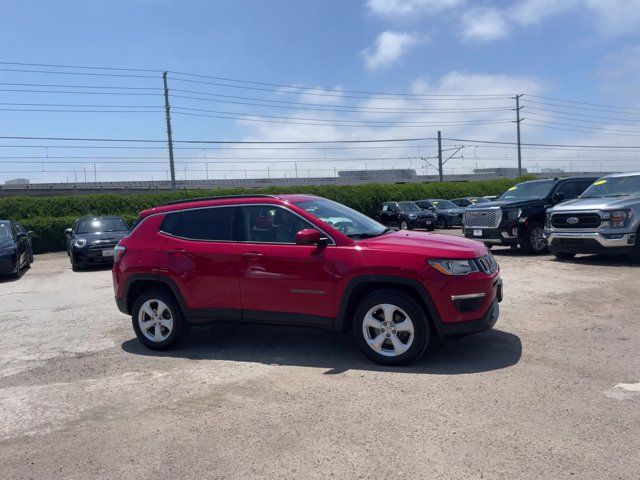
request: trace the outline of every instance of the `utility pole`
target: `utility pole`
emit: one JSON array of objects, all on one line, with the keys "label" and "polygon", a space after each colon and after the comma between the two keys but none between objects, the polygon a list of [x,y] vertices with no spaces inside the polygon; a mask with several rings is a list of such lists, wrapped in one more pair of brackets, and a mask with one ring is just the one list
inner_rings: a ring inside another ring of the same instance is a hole
[{"label": "utility pole", "polygon": [[522,120],[520,116],[520,111],[521,109],[519,101],[522,94],[518,94],[515,96],[516,104],[516,113],[517,135],[517,145],[518,167],[518,176],[522,176],[522,168],[521,147],[521,138],[520,125]]},{"label": "utility pole", "polygon": [[94,182],[97,183],[97,176],[96,165],[97,164],[93,163],[94,177]]},{"label": "utility pole", "polygon": [[439,178],[439,182],[443,182],[443,169],[442,150],[441,131],[437,131],[438,147],[438,164]]},{"label": "utility pole", "polygon": [[174,164],[173,145],[171,123],[170,112],[169,97],[169,93],[167,81],[167,71],[163,71],[163,75],[164,93],[165,103],[166,121],[167,127],[168,145],[170,165],[171,181],[171,189],[176,190],[175,168]]}]

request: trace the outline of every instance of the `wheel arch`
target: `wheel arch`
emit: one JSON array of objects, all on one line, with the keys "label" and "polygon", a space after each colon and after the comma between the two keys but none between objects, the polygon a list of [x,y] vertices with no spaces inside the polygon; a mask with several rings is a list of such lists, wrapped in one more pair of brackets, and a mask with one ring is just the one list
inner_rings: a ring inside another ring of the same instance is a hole
[{"label": "wheel arch", "polygon": [[165,291],[173,296],[181,309],[181,313],[184,315],[186,310],[184,300],[178,288],[172,280],[160,275],[145,274],[132,275],[128,280],[125,287],[126,309],[126,313],[131,314],[133,306],[138,297],[145,291],[152,289],[161,290]]},{"label": "wheel arch", "polygon": [[428,319],[438,335],[440,335],[440,318],[430,295],[421,283],[413,279],[389,275],[364,275],[352,279],[347,286],[340,303],[337,320],[337,328],[345,332],[350,330],[353,322],[353,316],[359,302],[368,295],[378,290],[395,291],[405,294],[418,303],[425,311]]}]

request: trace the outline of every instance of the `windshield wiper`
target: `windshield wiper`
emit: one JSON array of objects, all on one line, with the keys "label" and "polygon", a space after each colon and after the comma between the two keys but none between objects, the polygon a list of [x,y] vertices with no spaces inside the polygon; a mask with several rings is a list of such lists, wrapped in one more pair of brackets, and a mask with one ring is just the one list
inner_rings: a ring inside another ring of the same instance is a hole
[{"label": "windshield wiper", "polygon": [[393,231],[389,228],[385,228],[384,230],[378,233],[373,233],[367,232],[357,233],[346,235],[350,238],[358,239],[373,238],[387,233]]}]

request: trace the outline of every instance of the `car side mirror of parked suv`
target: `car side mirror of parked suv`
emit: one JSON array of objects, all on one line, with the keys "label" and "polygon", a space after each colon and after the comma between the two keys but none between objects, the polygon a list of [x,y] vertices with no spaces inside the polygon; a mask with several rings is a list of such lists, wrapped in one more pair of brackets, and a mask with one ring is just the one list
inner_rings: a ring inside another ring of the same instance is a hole
[{"label": "car side mirror of parked suv", "polygon": [[316,244],[320,246],[326,245],[327,239],[323,237],[321,233],[318,230],[309,228],[310,229],[304,229],[296,233],[295,237],[295,241],[297,245],[311,245]]},{"label": "car side mirror of parked suv", "polygon": [[552,200],[554,204],[560,203],[564,201],[566,198],[565,194],[561,192],[557,192],[553,195],[553,199]]},{"label": "car side mirror of parked suv", "polygon": [[65,231],[65,235],[68,237],[70,237],[72,234],[72,230],[71,228],[67,228]]}]

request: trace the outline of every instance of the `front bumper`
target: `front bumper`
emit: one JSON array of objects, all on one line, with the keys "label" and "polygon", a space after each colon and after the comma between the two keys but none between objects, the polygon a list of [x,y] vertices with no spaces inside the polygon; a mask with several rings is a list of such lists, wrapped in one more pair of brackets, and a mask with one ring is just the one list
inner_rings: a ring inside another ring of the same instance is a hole
[{"label": "front bumper", "polygon": [[9,254],[7,255],[0,256],[0,274],[11,274],[15,272],[16,262],[15,254]]},{"label": "front bumper", "polygon": [[430,228],[435,227],[436,222],[436,218],[432,217],[422,217],[424,218],[410,219],[406,220],[411,228]]},{"label": "front bumper", "polygon": [[[464,236],[467,238],[480,241],[486,244],[516,245],[521,242],[521,233],[522,229],[520,224],[513,224],[497,227],[499,228],[478,228],[464,227]],[[475,234],[480,233],[480,235]]]},{"label": "front bumper", "polygon": [[76,263],[81,266],[100,265],[107,265],[113,263],[113,253],[109,255],[104,255],[102,250],[113,252],[113,247],[103,249],[86,249],[82,250],[74,249],[72,252],[73,258]]},{"label": "front bumper", "polygon": [[463,215],[461,214],[443,214],[442,216],[446,219],[447,223],[447,225],[452,226],[462,226],[463,224]]},{"label": "front bumper", "polygon": [[462,322],[447,324],[449,323],[442,323],[439,330],[440,338],[447,339],[470,335],[491,329],[495,324],[499,316],[499,300],[495,299],[491,304],[484,315],[478,319]]},{"label": "front bumper", "polygon": [[545,229],[545,238],[549,247],[552,252],[573,253],[589,253],[600,254],[604,253],[617,254],[623,254],[631,252],[636,242],[636,237],[635,233],[615,233],[607,234],[600,232],[569,232]]}]

